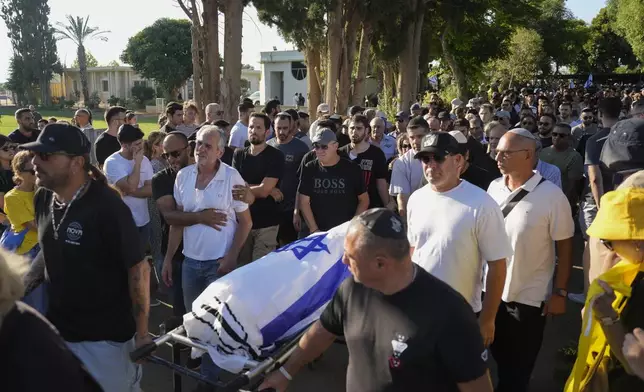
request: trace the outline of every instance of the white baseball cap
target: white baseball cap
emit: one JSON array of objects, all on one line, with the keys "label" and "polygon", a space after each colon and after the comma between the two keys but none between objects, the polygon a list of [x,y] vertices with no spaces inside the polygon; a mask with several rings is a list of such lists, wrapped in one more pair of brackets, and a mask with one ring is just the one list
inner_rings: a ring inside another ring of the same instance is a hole
[{"label": "white baseball cap", "polygon": [[317,110],[318,113],[329,113],[330,111],[329,105],[325,103],[323,103],[318,105]]}]

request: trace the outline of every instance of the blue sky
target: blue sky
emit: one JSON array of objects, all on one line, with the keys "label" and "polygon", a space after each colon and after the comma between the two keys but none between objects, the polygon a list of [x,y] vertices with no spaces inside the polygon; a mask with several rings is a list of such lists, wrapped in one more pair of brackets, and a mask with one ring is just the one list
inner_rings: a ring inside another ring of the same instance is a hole
[{"label": "blue sky", "polygon": [[[79,15],[90,15],[90,24],[112,31],[108,34],[108,42],[96,41],[88,41],[85,46],[97,59],[100,64],[106,64],[112,60],[117,60],[127,43],[128,38],[161,17],[186,18],[174,0],[110,0],[110,6],[106,7],[105,2],[97,0],[84,1]],[[243,35],[242,45],[243,49],[242,58],[243,63],[259,66],[260,51],[271,51],[274,46],[279,50],[291,50],[293,46],[284,42],[275,29],[263,25],[258,21],[256,11],[253,7],[247,7],[244,14]],[[568,0],[567,5],[577,17],[589,22],[604,5],[605,0]],[[0,82],[6,80],[9,62],[12,53],[4,22],[0,20]],[[54,23],[65,20],[65,15],[78,8],[78,0],[49,0],[50,10],[50,20]],[[71,41],[59,41],[57,45],[59,57],[64,64],[71,65],[76,55],[76,49]],[[220,39],[220,46],[223,51],[223,39]],[[127,10],[127,16],[123,16],[123,10]]]}]

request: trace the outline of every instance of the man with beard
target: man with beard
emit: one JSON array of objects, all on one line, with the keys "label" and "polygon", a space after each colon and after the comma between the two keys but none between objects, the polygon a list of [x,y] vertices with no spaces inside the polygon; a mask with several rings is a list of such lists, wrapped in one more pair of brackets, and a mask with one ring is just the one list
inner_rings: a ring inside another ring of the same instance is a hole
[{"label": "man with beard", "polygon": [[351,143],[339,149],[348,155],[350,160],[357,164],[362,169],[363,179],[370,199],[369,208],[386,207],[390,207],[390,198],[387,187],[387,165],[385,156],[382,150],[368,142],[368,136],[371,131],[367,118],[364,115],[358,114],[352,117],[349,124],[349,135],[351,139]]},{"label": "man with beard", "polygon": [[267,144],[281,151],[284,156],[284,167],[279,186],[279,190],[283,195],[283,199],[279,206],[280,210],[280,216],[278,233],[277,238],[281,246],[297,240],[298,233],[301,228],[300,223],[301,222],[299,212],[297,208],[297,199],[296,195],[299,182],[299,170],[301,162],[304,156],[309,150],[306,144],[299,139],[295,137],[296,121],[286,112],[276,114],[275,123],[276,138],[269,140]]},{"label": "man with beard", "polygon": [[248,138],[250,145],[236,150],[233,156],[232,166],[239,172],[244,180],[250,185],[255,201],[250,207],[253,226],[239,257],[241,266],[247,264],[262,257],[276,249],[277,243],[277,237],[280,219],[280,209],[278,205],[283,199],[283,195],[277,186],[284,172],[284,163],[285,159],[283,153],[266,143],[271,121],[267,114],[259,113],[254,113],[249,117]]},{"label": "man with beard", "polygon": [[561,103],[559,107],[559,114],[560,114],[558,122],[563,123],[570,125],[576,120],[574,116],[573,115],[572,109],[572,105],[570,102],[566,101],[562,103]]},{"label": "man with beard", "polygon": [[[306,132],[300,131],[299,123],[301,119],[300,117],[300,113],[294,109],[287,109],[284,113],[289,114],[292,120],[291,125],[291,132],[295,138],[303,142],[307,147],[309,151],[312,146],[311,140]],[[308,116],[307,119],[308,122]]]},{"label": "man with beard", "polygon": [[[595,118],[594,113],[592,108],[587,107],[582,109],[582,112],[580,118],[581,124],[574,126],[572,130],[573,147],[583,156],[585,155],[585,144],[588,138],[596,133],[598,129],[596,123],[594,122]],[[582,143],[582,138],[584,139]]]},{"label": "man with beard", "polygon": [[158,130],[167,133],[169,133],[176,130],[183,122],[184,109],[182,105],[175,102],[171,102],[167,104],[165,113],[167,117],[167,123]]},{"label": "man with beard", "polygon": [[572,210],[575,211],[578,198],[579,198],[579,188],[580,180],[583,175],[583,160],[580,154],[572,148],[571,126],[566,123],[558,123],[555,127],[552,133],[553,137],[553,145],[542,150],[539,157],[542,161],[552,164],[558,167],[561,172],[562,188],[570,203]]},{"label": "man with beard", "polygon": [[22,144],[33,142],[36,140],[40,132],[34,119],[33,112],[28,108],[17,109],[15,113],[15,118],[19,127],[8,135],[8,137],[13,143]]},{"label": "man with beard", "polygon": [[556,123],[556,117],[552,114],[546,113],[542,114],[537,125],[538,125],[538,135],[542,148],[549,148],[552,144],[552,132]]},{"label": "man with beard", "polygon": [[89,372],[107,392],[138,391],[141,378],[141,366],[130,362],[129,353],[136,348],[151,342],[148,332],[150,266],[144,259],[139,243],[139,236],[131,213],[118,194],[108,184],[102,173],[90,164],[89,157],[91,145],[80,129],[67,124],[50,124],[41,134],[36,142],[26,144],[21,147],[34,153],[33,163],[39,188],[34,198],[35,218],[38,228],[39,241],[47,270],[49,307],[46,316],[58,330],[70,349],[84,364]]},{"label": "man with beard", "polygon": [[195,213],[178,211],[173,194],[175,180],[178,172],[190,164],[190,147],[186,136],[179,132],[171,132],[163,141],[163,157],[167,160],[169,167],[155,174],[152,180],[152,194],[161,215],[162,231],[162,248],[166,256],[164,262],[162,273],[163,279],[167,286],[173,288],[173,313],[175,317],[182,317],[186,311],[184,303],[181,280],[182,279],[181,266],[184,258],[182,254],[183,248],[182,242],[171,247],[168,240],[171,230],[180,230],[184,227],[202,224],[218,230],[226,224],[227,217],[224,212],[214,209],[206,209]]}]

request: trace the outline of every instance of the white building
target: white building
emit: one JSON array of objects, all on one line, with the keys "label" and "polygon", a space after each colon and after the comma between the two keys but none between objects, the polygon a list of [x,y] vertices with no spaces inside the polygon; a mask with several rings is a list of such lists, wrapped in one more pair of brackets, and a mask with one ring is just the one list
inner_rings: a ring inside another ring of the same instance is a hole
[{"label": "white building", "polygon": [[270,51],[270,52],[260,52],[261,73],[260,94],[260,103],[264,104],[269,100],[277,97],[285,106],[289,106],[293,105],[293,96],[297,93],[301,93],[306,99],[307,95],[307,70],[304,60],[304,54],[298,51]]}]

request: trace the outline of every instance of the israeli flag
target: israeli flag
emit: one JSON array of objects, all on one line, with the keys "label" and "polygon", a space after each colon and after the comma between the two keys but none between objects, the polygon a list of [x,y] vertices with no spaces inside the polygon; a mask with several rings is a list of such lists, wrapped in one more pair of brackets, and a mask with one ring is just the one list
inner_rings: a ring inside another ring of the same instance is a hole
[{"label": "israeli flag", "polygon": [[[294,242],[224,276],[211,284],[192,304],[192,311],[184,316],[183,325],[189,337],[209,344],[208,352],[216,365],[232,373],[240,373],[246,359],[258,360],[265,353],[275,348],[275,344],[299,333],[311,323],[318,319],[342,282],[350,276],[347,266],[343,264],[344,239],[349,224],[348,222],[327,232],[316,233]],[[193,349],[192,358],[200,356],[205,352]]]},{"label": "israeli flag", "polygon": [[584,85],[584,88],[588,89],[589,88],[592,86],[593,82],[593,78],[592,73],[590,73],[587,80]]}]

